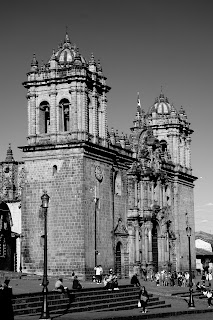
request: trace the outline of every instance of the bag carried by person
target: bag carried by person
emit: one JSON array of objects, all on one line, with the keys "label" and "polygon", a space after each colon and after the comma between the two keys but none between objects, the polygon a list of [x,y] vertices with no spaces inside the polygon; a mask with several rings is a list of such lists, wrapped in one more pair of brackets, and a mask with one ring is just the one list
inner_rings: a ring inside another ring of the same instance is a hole
[{"label": "bag carried by person", "polygon": [[140,309],[141,305],[141,302],[139,300],[138,302],[138,306]]},{"label": "bag carried by person", "polygon": [[147,302],[148,298],[147,296],[141,295],[141,296],[140,300],[146,302]]}]

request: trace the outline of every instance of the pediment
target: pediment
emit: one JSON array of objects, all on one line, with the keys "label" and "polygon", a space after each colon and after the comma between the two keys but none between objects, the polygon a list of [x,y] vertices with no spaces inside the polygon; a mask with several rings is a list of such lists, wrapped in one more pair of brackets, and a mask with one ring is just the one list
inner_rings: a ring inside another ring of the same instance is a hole
[{"label": "pediment", "polygon": [[128,236],[128,232],[127,229],[123,223],[121,217],[118,221],[118,223],[115,229],[114,228],[114,233],[115,235],[124,236]]}]

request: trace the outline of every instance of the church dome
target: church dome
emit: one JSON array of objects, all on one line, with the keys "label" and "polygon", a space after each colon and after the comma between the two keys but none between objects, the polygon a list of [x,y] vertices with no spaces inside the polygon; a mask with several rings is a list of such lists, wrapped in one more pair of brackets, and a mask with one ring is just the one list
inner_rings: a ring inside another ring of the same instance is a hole
[{"label": "church dome", "polygon": [[174,108],[169,102],[167,96],[166,98],[162,92],[161,93],[156,99],[154,105],[152,105],[148,113],[150,114],[155,113],[159,114],[160,115],[169,115]]},{"label": "church dome", "polygon": [[86,61],[84,57],[79,53],[78,49],[75,44],[72,44],[67,33],[66,33],[64,41],[64,43],[60,45],[54,57],[59,63],[60,64],[64,65],[73,63],[77,56],[81,63],[86,64]]}]

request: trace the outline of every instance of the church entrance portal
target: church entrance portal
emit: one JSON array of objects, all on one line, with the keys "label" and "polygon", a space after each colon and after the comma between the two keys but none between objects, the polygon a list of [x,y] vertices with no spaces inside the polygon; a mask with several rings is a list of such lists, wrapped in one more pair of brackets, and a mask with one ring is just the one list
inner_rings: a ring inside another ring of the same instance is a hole
[{"label": "church entrance portal", "polygon": [[158,239],[157,224],[155,223],[153,223],[152,236],[152,248],[153,260],[153,264],[154,272],[158,271]]}]

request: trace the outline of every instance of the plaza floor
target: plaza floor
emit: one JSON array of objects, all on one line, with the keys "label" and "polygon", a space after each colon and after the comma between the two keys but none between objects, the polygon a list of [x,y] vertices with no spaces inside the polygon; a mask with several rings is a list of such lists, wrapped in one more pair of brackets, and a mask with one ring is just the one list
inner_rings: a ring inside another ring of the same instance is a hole
[{"label": "plaza floor", "polygon": [[[194,314],[194,320],[202,318],[207,319],[206,315],[211,315],[212,318],[213,307],[208,308],[207,301],[206,299],[198,300],[200,299],[194,299],[195,303],[195,309],[189,309],[186,301],[182,298],[178,296],[172,296],[172,294],[180,292],[189,292],[188,288],[180,287],[167,287],[159,286],[158,288],[154,282],[140,280],[141,284],[145,286],[148,292],[158,296],[167,303],[171,304],[171,308],[163,308],[149,309],[147,314],[142,314],[141,309],[137,308],[129,310],[113,311],[91,312],[72,313],[53,315],[52,314],[51,319],[71,320],[111,320],[115,319],[119,320],[124,319],[149,319],[160,318],[181,317],[180,319],[192,319],[192,314]],[[25,276],[20,279],[11,279],[10,284],[12,286],[14,295],[15,294],[38,292],[42,292],[42,277],[34,276]],[[26,316],[15,316],[15,320],[24,320],[29,319],[34,320],[39,319],[39,316],[28,315]],[[81,282],[84,288],[89,288],[103,286],[92,282]],[[55,280],[57,279],[49,277],[49,281],[48,290],[50,291],[54,288]],[[72,280],[64,278],[64,285],[71,289],[72,286]],[[118,280],[120,285],[130,283],[129,279]]]}]

